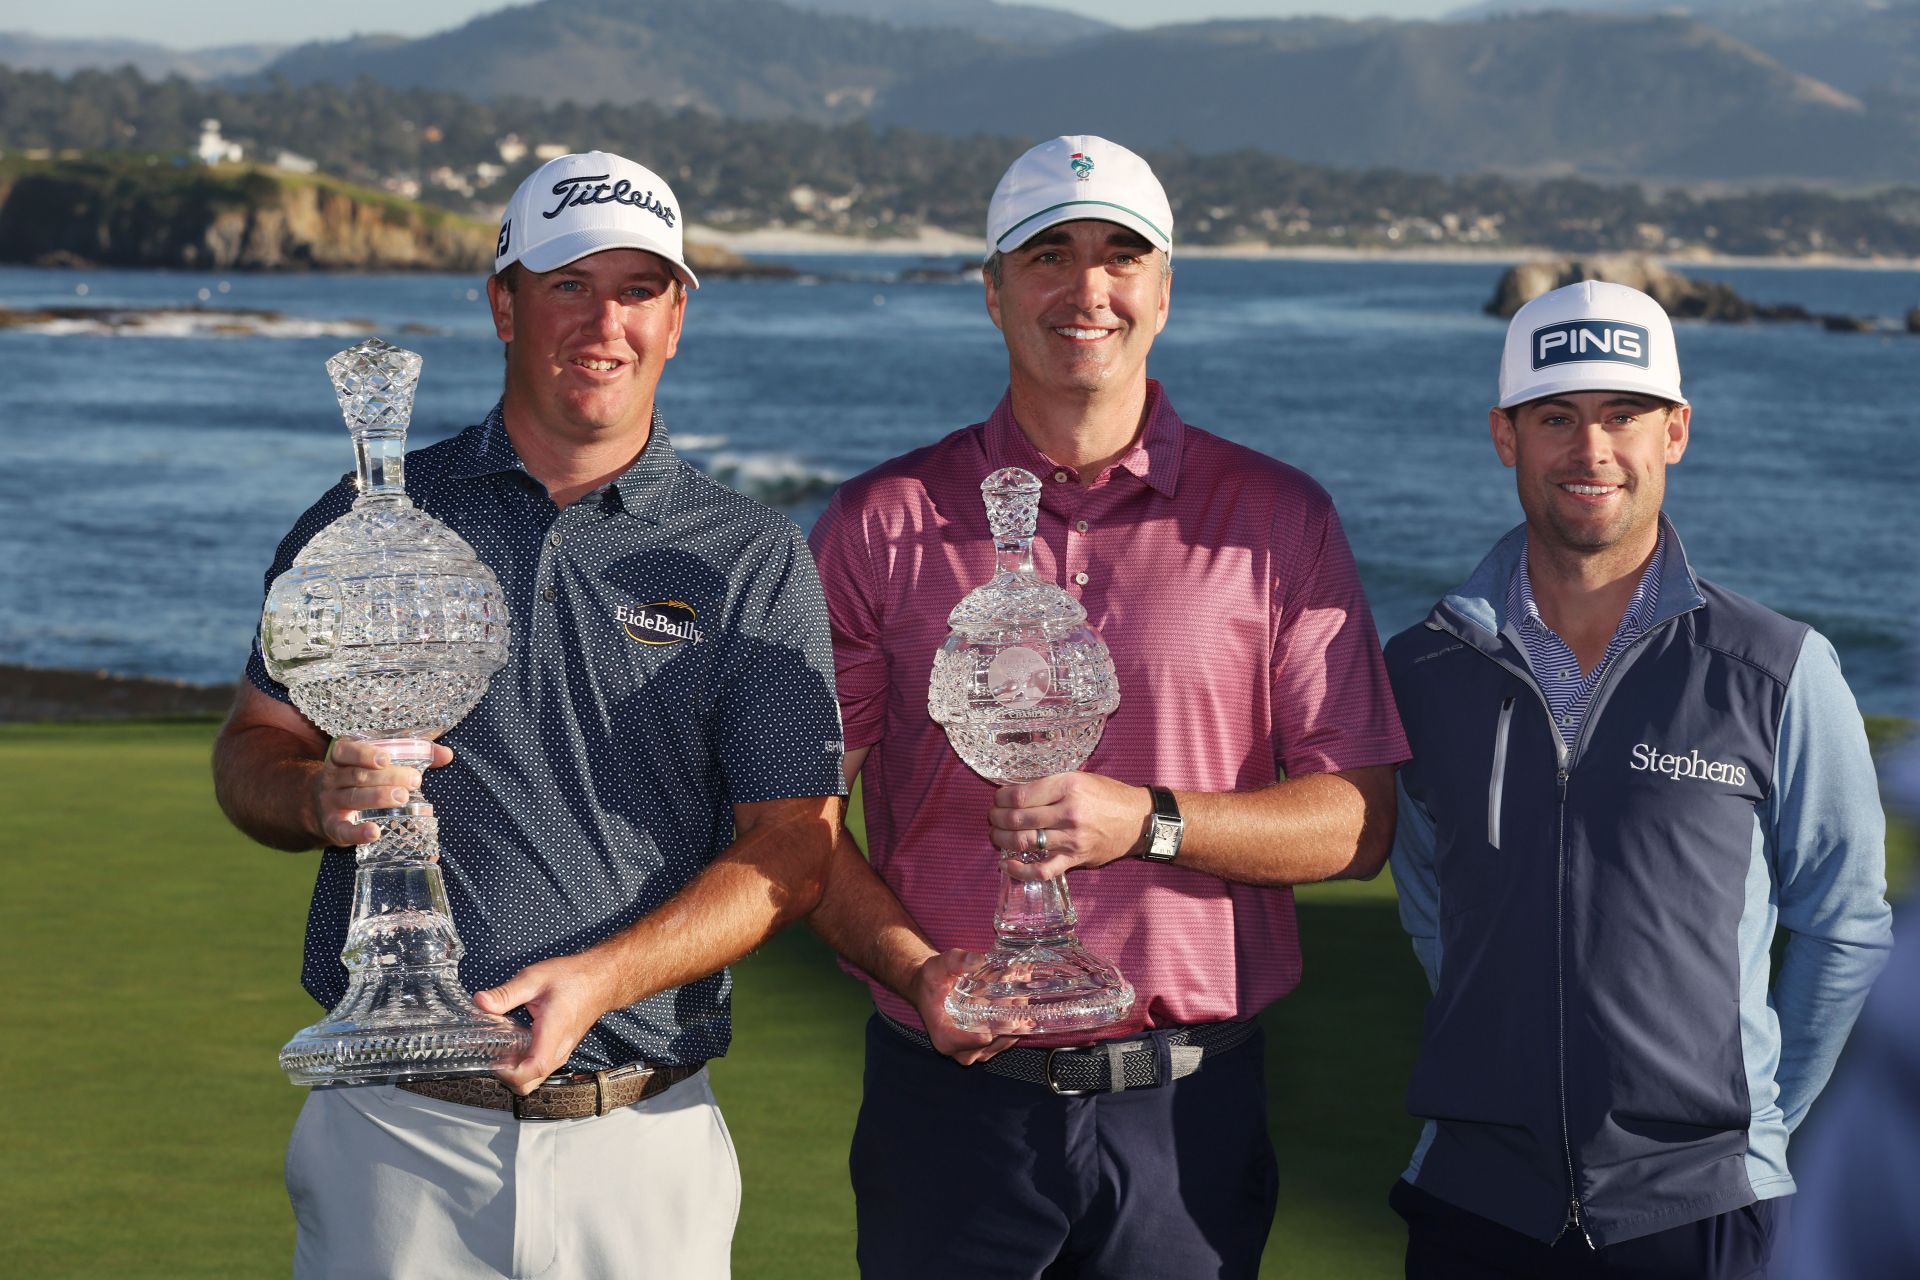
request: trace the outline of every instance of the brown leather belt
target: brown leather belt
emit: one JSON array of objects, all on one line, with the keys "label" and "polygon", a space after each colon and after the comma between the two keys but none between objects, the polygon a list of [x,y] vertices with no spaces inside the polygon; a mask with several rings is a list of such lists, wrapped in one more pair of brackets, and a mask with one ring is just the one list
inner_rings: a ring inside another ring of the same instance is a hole
[{"label": "brown leather belt", "polygon": [[654,1066],[641,1062],[606,1071],[550,1077],[530,1094],[521,1097],[493,1077],[484,1075],[400,1082],[397,1087],[420,1095],[467,1106],[510,1112],[519,1120],[560,1120],[602,1116],[612,1111],[655,1096],[700,1071],[705,1064]]}]

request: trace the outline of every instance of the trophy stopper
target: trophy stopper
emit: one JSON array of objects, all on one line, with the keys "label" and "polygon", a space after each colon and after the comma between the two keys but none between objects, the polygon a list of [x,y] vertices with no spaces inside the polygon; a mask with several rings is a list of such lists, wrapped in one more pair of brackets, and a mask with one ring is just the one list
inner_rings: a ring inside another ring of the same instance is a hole
[{"label": "trophy stopper", "polygon": [[989,524],[996,547],[1030,540],[1035,536],[1042,483],[1035,475],[1021,468],[1009,467],[993,472],[982,481],[981,487]]},{"label": "trophy stopper", "polygon": [[422,368],[422,357],[417,353],[392,345],[378,338],[370,338],[329,358],[325,363],[350,433],[357,438],[375,431],[397,431],[404,434],[410,422],[414,396]]}]

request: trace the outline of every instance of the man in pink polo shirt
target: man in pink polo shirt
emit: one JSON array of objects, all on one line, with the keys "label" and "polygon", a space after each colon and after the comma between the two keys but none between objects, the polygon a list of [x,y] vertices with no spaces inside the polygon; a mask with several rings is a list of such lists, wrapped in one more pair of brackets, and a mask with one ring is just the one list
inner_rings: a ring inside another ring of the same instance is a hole
[{"label": "man in pink polo shirt", "polygon": [[[1327,493],[1300,471],[1183,423],[1144,365],[1170,307],[1171,209],[1146,162],[1103,138],[1076,135],[1040,144],[1012,164],[990,202],[984,301],[1009,350],[1010,389],[989,418],[843,484],[811,535],[831,613],[850,779],[863,771],[870,863],[843,840],[814,926],[872,985],[879,1014],[868,1027],[865,1092],[851,1159],[863,1273],[871,1277],[1254,1276],[1277,1196],[1256,1015],[1300,978],[1291,884],[1376,874],[1392,842],[1394,766],[1408,757],[1355,565]],[[996,789],[956,758],[927,709],[928,678],[952,605],[991,575],[994,557],[978,482],[1004,466],[1025,467],[1044,481],[1034,569],[1078,597],[1112,652],[1124,697],[1084,771]],[[1095,1049],[958,1031],[941,1007],[948,989],[990,943],[998,870],[984,842],[1010,854],[1046,850],[1023,874],[1071,873],[1082,942],[1117,963],[1139,994],[1129,1021],[1100,1031]]]}]

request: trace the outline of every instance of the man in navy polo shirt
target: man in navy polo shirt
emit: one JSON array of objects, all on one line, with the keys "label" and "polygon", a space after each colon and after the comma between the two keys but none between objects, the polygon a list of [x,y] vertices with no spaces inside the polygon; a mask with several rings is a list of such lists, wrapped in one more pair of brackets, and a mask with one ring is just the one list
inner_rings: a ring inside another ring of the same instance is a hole
[{"label": "man in navy polo shirt", "polygon": [[[618,1275],[725,1276],[739,1196],[738,1165],[701,1065],[729,1047],[729,964],[817,902],[838,822],[842,753],[826,615],[809,550],[790,521],[712,481],[676,456],[654,402],[662,367],[675,352],[694,275],[684,262],[678,201],[658,176],[619,156],[590,152],[554,160],[524,182],[507,209],[488,293],[498,336],[508,345],[505,396],[480,425],[408,457],[407,488],[416,503],[463,535],[501,580],[513,618],[511,657],[474,711],[447,735],[425,780],[364,744],[326,741],[267,675],[257,649],[215,753],[217,795],[233,822],[262,843],[292,851],[326,845],[310,912],[303,983],[324,1007],[340,998],[356,844],[377,834],[358,814],[415,785],[436,806],[451,910],[466,948],[461,977],[492,1013],[524,1008],[534,1031],[529,1053],[491,1078],[313,1091],[291,1139],[286,1176],[299,1230],[295,1266],[300,1275]],[[270,582],[312,535],[351,505],[351,480],[333,488],[294,525],[266,576]],[[650,625],[671,602],[675,628]]]},{"label": "man in navy polo shirt", "polygon": [[[1786,1161],[1787,1139],[1821,1089],[1890,943],[1881,813],[1864,728],[1830,643],[1809,628],[1697,577],[1662,507],[1667,466],[1680,462],[1691,432],[1670,321],[1651,297],[1618,285],[1585,281],[1532,300],[1511,321],[1490,425],[1496,452],[1515,473],[1524,520],[1426,620],[1388,643],[1388,665],[1414,757],[1403,769],[1393,865],[1403,921],[1434,990],[1407,1104],[1429,1124],[1391,1203],[1409,1223],[1409,1277],[1630,1275],[1705,1280],[1766,1275],[1795,1185]],[[1788,931],[1779,967],[1769,964],[1776,927]]]}]

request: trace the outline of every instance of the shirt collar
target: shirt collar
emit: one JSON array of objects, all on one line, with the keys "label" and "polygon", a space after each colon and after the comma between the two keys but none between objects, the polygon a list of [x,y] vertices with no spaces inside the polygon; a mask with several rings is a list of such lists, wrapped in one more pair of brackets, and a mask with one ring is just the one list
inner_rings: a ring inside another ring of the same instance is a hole
[{"label": "shirt collar", "polygon": [[[616,493],[619,507],[630,515],[657,524],[677,473],[678,461],[661,410],[654,406],[648,444],[623,474],[596,493]],[[449,473],[453,478],[470,478],[517,471],[538,486],[512,444],[504,423],[504,400],[494,405],[482,423],[466,431]]]},{"label": "shirt collar", "polygon": [[[1634,637],[1646,631],[1653,623],[1658,605],[1660,582],[1663,575],[1667,535],[1663,519],[1652,557],[1643,571],[1616,630],[1615,637]],[[1518,561],[1510,581],[1507,602],[1508,615],[1518,625],[1546,632],[1551,631],[1540,614],[1531,584],[1529,555],[1523,540]]]},{"label": "shirt collar", "polygon": [[[1113,464],[1137,476],[1161,495],[1170,498],[1176,495],[1185,427],[1157,380],[1148,379],[1144,416],[1145,426],[1130,449]],[[1013,412],[1010,388],[985,424],[984,445],[990,470],[1014,465],[1044,477],[1063,470],[1078,479],[1075,469],[1056,463],[1035,446],[1018,425]]]}]

